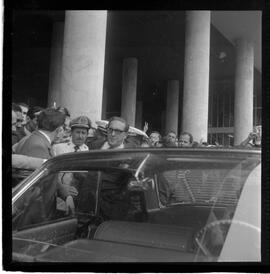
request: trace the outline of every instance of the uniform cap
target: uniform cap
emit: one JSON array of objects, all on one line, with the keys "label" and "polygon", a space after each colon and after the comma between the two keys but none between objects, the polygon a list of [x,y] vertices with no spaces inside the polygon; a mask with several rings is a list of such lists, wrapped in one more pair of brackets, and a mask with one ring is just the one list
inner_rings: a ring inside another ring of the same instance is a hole
[{"label": "uniform cap", "polygon": [[91,122],[89,118],[85,116],[80,116],[74,119],[70,122],[70,127],[72,128],[77,127],[89,129],[91,128]]}]

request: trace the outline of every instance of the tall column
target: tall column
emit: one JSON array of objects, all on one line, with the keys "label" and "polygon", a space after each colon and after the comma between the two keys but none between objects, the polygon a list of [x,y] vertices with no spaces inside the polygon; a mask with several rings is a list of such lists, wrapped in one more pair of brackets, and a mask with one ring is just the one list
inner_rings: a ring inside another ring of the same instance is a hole
[{"label": "tall column", "polygon": [[254,59],[253,45],[249,42],[239,38],[236,42],[236,64],[235,87],[235,91],[234,114],[234,145],[239,145],[242,141],[246,139],[248,135],[252,130],[253,126],[253,81]]},{"label": "tall column", "polygon": [[62,105],[66,106],[70,111],[72,117],[83,115],[87,115],[93,123],[97,120],[101,120],[102,108],[103,82],[104,74],[105,45],[107,13],[106,11],[66,11],[65,21],[64,42],[63,55],[62,78],[61,84],[62,92]]},{"label": "tall column", "polygon": [[160,130],[157,130],[162,134],[160,135],[164,135],[166,134],[165,130],[166,132],[166,110],[162,110],[161,113],[161,125]]},{"label": "tall column", "polygon": [[50,66],[49,80],[48,101],[48,107],[53,106],[54,102],[56,102],[56,105],[59,106],[61,101],[61,75],[63,46],[64,24],[63,22],[55,22],[53,26],[52,37],[51,47]]},{"label": "tall column", "polygon": [[142,101],[137,101],[136,108],[136,122],[135,124],[136,128],[143,129],[144,124],[143,126],[142,122],[142,116],[143,106]]},{"label": "tall column", "polygon": [[165,129],[166,133],[171,130],[175,131],[176,135],[178,132],[178,123],[179,103],[179,81],[177,80],[172,80],[168,81],[167,91],[167,95],[166,114],[166,120]]},{"label": "tall column", "polygon": [[122,94],[121,115],[122,117],[127,120],[127,121],[131,126],[135,126],[136,108],[136,104],[137,82],[137,72],[138,62],[136,58],[126,58],[123,62],[122,84]]},{"label": "tall column", "polygon": [[209,86],[209,69],[210,35],[210,11],[186,11],[185,52],[184,77],[183,105],[182,131],[190,132],[193,136],[195,141],[198,141],[202,138],[207,141],[208,119],[208,108]]},{"label": "tall column", "polygon": [[102,120],[106,120],[107,110],[107,99],[108,95],[107,97],[108,92],[107,94],[108,91],[106,87],[104,85],[103,91],[103,95],[102,99],[103,97],[102,104]]}]

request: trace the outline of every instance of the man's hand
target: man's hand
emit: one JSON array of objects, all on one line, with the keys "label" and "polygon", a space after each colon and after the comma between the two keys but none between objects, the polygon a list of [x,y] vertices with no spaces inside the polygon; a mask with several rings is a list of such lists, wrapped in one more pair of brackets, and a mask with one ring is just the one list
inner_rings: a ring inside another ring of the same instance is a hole
[{"label": "man's hand", "polygon": [[148,123],[146,121],[144,125],[143,131],[146,133],[148,129]]},{"label": "man's hand", "polygon": [[66,202],[66,215],[70,214],[73,215],[75,214],[75,207],[73,199],[71,195],[69,195],[68,197],[67,195]]},{"label": "man's hand", "polygon": [[77,196],[78,194],[78,193],[77,189],[73,186],[68,186],[68,191],[69,195],[73,196]]}]

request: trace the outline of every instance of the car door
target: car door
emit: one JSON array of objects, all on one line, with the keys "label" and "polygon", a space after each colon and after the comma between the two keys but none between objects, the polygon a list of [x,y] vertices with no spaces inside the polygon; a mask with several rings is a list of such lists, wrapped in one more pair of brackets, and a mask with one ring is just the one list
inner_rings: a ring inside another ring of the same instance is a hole
[{"label": "car door", "polygon": [[[12,220],[13,238],[13,260],[33,260],[33,256],[42,253],[55,246],[63,244],[75,239],[78,228],[78,219],[82,219],[87,216],[90,217],[94,215],[96,208],[96,198],[95,200],[97,185],[97,172],[79,171],[74,170],[72,171],[60,171],[46,174],[36,181],[32,186],[30,181],[30,185],[15,202],[13,205],[13,216]],[[66,210],[66,205],[64,200],[59,196],[58,185],[61,184],[70,192],[74,202],[75,208],[75,214],[70,214]],[[92,175],[90,181],[90,174]]]}]

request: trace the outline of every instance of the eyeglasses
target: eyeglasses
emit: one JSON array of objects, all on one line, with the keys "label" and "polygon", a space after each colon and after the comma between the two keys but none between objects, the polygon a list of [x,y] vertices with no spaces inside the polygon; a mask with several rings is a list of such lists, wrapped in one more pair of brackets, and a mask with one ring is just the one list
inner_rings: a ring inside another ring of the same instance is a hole
[{"label": "eyeglasses", "polygon": [[112,134],[113,130],[117,136],[118,135],[119,135],[124,132],[123,130],[108,128],[107,127],[107,132],[110,134]]}]

